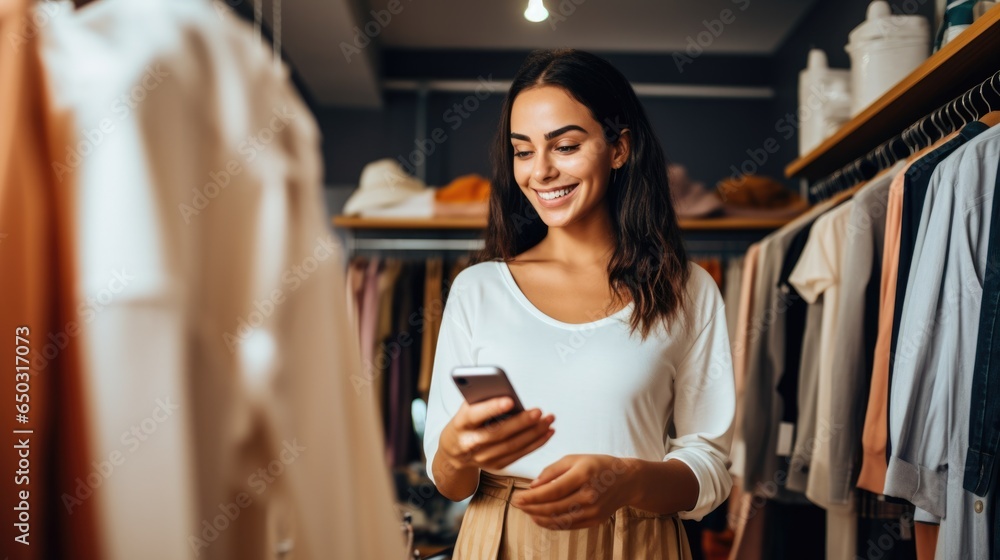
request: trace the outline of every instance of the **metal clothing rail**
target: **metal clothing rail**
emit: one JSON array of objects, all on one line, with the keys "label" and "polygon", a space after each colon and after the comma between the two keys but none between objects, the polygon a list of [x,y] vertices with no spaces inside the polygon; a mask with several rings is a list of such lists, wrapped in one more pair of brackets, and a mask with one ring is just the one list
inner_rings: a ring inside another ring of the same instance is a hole
[{"label": "metal clothing rail", "polygon": [[[933,144],[939,139],[955,131],[1000,106],[1000,70],[982,82],[923,117],[867,154],[849,163],[837,171],[809,187],[810,202],[818,202],[870,179],[881,171],[890,167],[899,161]],[[985,107],[977,107],[977,101]],[[900,144],[904,150],[899,150]]]}]

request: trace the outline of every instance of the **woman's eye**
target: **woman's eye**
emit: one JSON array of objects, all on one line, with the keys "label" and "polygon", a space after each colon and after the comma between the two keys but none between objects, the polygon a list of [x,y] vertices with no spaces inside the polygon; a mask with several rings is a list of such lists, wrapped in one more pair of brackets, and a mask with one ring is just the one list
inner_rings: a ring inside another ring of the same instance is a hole
[{"label": "woman's eye", "polygon": [[572,145],[568,146],[560,146],[556,148],[556,150],[562,153],[570,153],[574,151],[578,148],[579,148],[579,145]]},{"label": "woman's eye", "polygon": [[514,153],[514,157],[517,158],[523,158],[532,153],[533,152],[527,151],[515,151]]}]

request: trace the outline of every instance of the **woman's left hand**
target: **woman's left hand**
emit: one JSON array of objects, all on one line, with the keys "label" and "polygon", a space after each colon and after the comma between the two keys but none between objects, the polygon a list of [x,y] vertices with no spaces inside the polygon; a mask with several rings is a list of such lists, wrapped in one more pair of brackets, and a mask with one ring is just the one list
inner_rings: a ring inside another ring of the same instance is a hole
[{"label": "woman's left hand", "polygon": [[619,508],[629,504],[632,490],[630,482],[634,468],[626,459],[604,455],[587,455],[568,455],[544,469],[532,483],[530,489],[520,491],[512,500],[512,504],[531,516],[535,523],[542,527],[555,530],[575,529],[596,526],[612,517]]}]

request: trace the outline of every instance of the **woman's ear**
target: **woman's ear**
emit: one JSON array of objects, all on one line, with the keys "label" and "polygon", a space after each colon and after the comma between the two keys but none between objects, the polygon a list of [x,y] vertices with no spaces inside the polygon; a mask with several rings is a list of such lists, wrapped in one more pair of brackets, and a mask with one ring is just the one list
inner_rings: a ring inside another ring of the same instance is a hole
[{"label": "woman's ear", "polygon": [[629,158],[631,146],[631,139],[630,130],[627,128],[623,128],[620,132],[618,138],[613,147],[612,167],[616,169],[624,165]]}]

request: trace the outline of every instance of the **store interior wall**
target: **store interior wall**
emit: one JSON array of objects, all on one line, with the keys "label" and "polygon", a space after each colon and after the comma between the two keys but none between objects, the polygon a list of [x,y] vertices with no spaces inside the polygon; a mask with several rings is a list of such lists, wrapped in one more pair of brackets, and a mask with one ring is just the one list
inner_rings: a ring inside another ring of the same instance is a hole
[{"label": "store interior wall", "polygon": [[[647,97],[641,98],[669,161],[685,165],[691,177],[710,186],[740,171],[772,176],[796,191],[799,183],[784,178],[783,168],[798,156],[798,74],[805,66],[809,48],[822,48],[827,54],[831,68],[849,68],[849,59],[845,49],[849,32],[864,19],[869,0],[817,1],[771,56],[706,53],[684,60],[665,54],[601,53],[635,83],[769,87],[775,91],[771,99]],[[487,97],[466,93],[428,93],[426,134],[441,127],[445,140],[438,142],[424,138],[422,151],[416,143],[418,94],[412,91],[383,91],[381,109],[318,107],[315,113],[322,132],[327,187],[333,190],[328,197],[330,213],[337,213],[359,180],[364,164],[386,157],[412,163],[426,153],[426,183],[438,187],[465,173],[490,174],[490,151],[504,94],[499,88]],[[528,52],[494,51],[459,52],[382,49],[380,66],[384,80],[454,79],[479,81],[510,80]],[[923,15],[933,21],[936,0],[889,0],[894,12]],[[454,110],[455,103],[476,108],[462,114]]]}]

